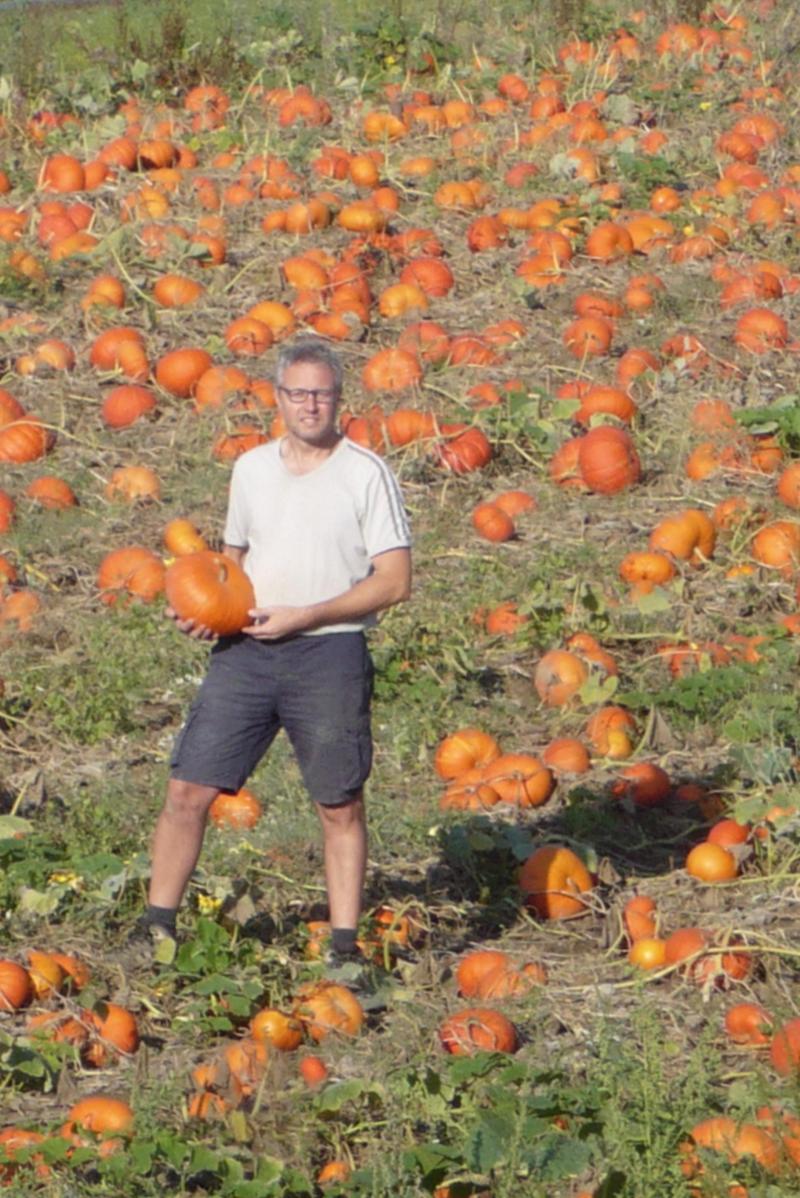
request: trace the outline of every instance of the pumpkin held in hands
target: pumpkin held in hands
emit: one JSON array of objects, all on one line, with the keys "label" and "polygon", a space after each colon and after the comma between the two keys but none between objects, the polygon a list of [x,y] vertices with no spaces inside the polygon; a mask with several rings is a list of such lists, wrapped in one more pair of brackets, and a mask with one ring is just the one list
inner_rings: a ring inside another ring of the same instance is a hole
[{"label": "pumpkin held in hands", "polygon": [[166,571],[165,588],[168,602],[180,619],[193,621],[197,625],[206,627],[218,635],[230,635],[240,631],[249,621],[249,610],[255,606],[255,597],[249,577],[232,559],[221,553],[208,550],[190,554],[176,560]]}]

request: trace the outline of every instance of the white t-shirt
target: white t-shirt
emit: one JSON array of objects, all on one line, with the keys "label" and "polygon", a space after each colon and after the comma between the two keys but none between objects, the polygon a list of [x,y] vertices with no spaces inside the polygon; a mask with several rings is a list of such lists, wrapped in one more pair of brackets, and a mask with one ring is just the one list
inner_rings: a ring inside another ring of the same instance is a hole
[{"label": "white t-shirt", "polygon": [[[384,552],[410,545],[409,527],[400,490],[392,471],[379,456],[343,437],[328,458],[309,474],[295,475],[286,468],[280,453],[280,441],[270,442],[244,453],[233,465],[224,543],[247,550],[244,567],[253,584],[258,608],[276,605],[302,606],[328,600],[345,592],[371,573],[371,559]],[[359,630],[377,622],[374,615],[354,621],[321,627],[303,635]]]}]

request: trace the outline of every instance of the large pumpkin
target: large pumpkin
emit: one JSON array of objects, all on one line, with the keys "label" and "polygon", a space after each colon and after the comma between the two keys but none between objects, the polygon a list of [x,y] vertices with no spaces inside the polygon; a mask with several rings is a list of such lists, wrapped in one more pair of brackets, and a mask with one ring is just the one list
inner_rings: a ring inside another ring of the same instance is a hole
[{"label": "large pumpkin", "polygon": [[242,569],[232,559],[221,553],[206,550],[180,557],[166,570],[165,587],[168,603],[182,620],[193,620],[196,625],[206,627],[218,635],[230,635],[240,631],[250,621],[249,612],[255,605],[255,597],[250,580]]}]

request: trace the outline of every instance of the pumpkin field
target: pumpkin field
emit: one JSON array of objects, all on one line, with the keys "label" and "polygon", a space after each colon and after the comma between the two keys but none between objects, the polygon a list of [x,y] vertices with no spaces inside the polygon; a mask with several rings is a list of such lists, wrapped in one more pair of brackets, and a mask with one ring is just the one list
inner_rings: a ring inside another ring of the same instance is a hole
[{"label": "pumpkin field", "polygon": [[[0,11],[0,1191],[21,1198],[200,1196],[275,1198],[780,1198],[800,1193],[800,38],[792,0],[522,3],[240,4],[143,3]],[[369,633],[376,669],[366,905],[359,938],[376,983],[366,994],[324,978],[328,926],[318,821],[283,735],[239,794],[219,796],[179,922],[178,953],[151,962],[131,936],[146,903],[150,836],[162,800],[172,742],[205,671],[208,650],[165,619],[166,593],[203,602],[203,622],[228,619],[210,594],[233,460],[282,432],[272,384],[278,346],[300,333],[329,339],[345,362],[342,433],[386,458],[402,485],[413,531],[414,591]]]}]

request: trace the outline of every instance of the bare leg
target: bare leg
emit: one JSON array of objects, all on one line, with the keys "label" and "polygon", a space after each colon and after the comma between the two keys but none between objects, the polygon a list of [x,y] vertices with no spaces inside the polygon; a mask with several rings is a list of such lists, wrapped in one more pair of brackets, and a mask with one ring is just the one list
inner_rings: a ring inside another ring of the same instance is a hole
[{"label": "bare leg", "polygon": [[180,904],[190,877],[200,855],[209,807],[219,791],[215,788],[171,778],[168,784],[165,804],[157,820],[152,843],[152,866],[149,897],[150,905],[176,909]]},{"label": "bare leg", "polygon": [[356,928],[361,912],[362,896],[366,865],[367,845],[366,821],[363,797],[361,792],[354,800],[334,807],[317,804],[317,809],[322,826],[325,869],[331,926],[341,928]]}]

